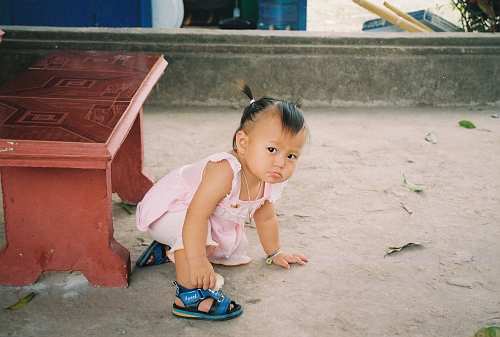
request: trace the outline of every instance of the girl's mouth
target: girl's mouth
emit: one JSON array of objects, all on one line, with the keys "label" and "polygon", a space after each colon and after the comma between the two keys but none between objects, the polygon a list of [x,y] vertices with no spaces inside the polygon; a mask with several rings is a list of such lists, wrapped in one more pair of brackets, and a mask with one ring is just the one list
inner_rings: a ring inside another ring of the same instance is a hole
[{"label": "girl's mouth", "polygon": [[282,177],[282,175],[280,173],[276,172],[269,172],[268,174],[271,178],[276,179],[281,179]]}]

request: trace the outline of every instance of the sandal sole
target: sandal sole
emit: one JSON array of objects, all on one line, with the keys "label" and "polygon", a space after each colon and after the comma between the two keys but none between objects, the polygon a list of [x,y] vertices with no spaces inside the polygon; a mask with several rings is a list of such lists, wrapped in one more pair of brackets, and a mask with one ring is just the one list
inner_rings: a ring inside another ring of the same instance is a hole
[{"label": "sandal sole", "polygon": [[242,309],[223,315],[212,315],[201,313],[197,313],[186,311],[176,309],[172,309],[172,314],[175,316],[183,318],[202,320],[220,321],[233,319],[239,316],[243,313]]}]

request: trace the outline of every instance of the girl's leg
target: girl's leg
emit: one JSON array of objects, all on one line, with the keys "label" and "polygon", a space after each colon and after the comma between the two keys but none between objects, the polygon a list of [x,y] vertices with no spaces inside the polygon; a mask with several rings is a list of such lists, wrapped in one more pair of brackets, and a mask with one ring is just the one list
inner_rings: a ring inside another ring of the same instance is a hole
[{"label": "girl's leg", "polygon": [[[167,213],[154,223],[150,227],[148,231],[151,237],[158,242],[174,247],[177,240],[182,240],[182,224],[185,217],[186,211],[182,211],[180,212],[171,212]],[[186,288],[195,288],[190,281],[187,259],[184,248],[180,250],[175,250],[173,258],[176,270],[176,279],[177,283]],[[208,298],[200,303],[198,310],[208,312],[212,306],[213,300],[212,298]],[[210,256],[213,251],[214,247],[209,245],[207,248],[207,256]],[[180,307],[184,307],[182,301],[177,297],[174,302]],[[208,241],[212,241],[209,231]],[[222,280],[218,283],[223,283],[223,278],[219,275]]]},{"label": "girl's leg", "polygon": [[[184,249],[180,250],[176,250],[174,254],[175,258],[176,278],[177,283],[181,285],[186,288],[195,288],[191,282],[190,279],[188,266],[186,254]],[[213,299],[209,298],[200,303],[198,310],[205,312],[209,311],[212,305]],[[182,301],[177,297],[175,300],[176,305],[181,306],[179,307],[184,307]]]}]

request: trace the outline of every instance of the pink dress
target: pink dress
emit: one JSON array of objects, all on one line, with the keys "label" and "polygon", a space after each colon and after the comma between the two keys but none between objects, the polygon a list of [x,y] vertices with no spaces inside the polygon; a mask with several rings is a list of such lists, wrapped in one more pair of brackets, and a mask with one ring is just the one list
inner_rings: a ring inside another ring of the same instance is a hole
[{"label": "pink dress", "polygon": [[235,156],[226,152],[220,152],[192,164],[181,167],[171,172],[159,180],[146,194],[137,207],[137,228],[142,231],[148,231],[153,226],[163,226],[168,233],[168,242],[163,242],[173,248],[169,252],[169,257],[173,259],[173,252],[179,249],[183,249],[182,236],[182,228],[186,211],[201,181],[204,168],[209,161],[216,162],[224,160],[228,161],[233,171],[233,175],[231,192],[219,202],[209,220],[208,226],[207,245],[215,247],[210,252],[209,259],[214,263],[229,265],[245,264],[251,261],[246,252],[247,240],[244,230],[245,222],[267,200],[274,202],[280,197],[286,182],[274,184],[265,183],[263,197],[254,201],[243,201],[239,199],[241,184],[241,165]]}]

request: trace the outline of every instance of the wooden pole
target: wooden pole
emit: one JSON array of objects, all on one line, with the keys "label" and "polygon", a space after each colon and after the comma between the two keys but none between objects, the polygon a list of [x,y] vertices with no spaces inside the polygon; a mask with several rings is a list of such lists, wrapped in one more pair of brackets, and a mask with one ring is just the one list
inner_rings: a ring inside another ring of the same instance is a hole
[{"label": "wooden pole", "polygon": [[386,1],[384,1],[383,5],[401,17],[409,21],[423,29],[428,32],[433,32],[433,30],[424,24],[420,22],[413,17],[409,15],[405,12],[399,9]]},{"label": "wooden pole", "polygon": [[426,31],[416,25],[397,15],[391,11],[385,8],[371,3],[367,0],[353,0],[353,2],[373,13],[377,15],[396,26],[406,31],[411,32],[424,32]]}]

